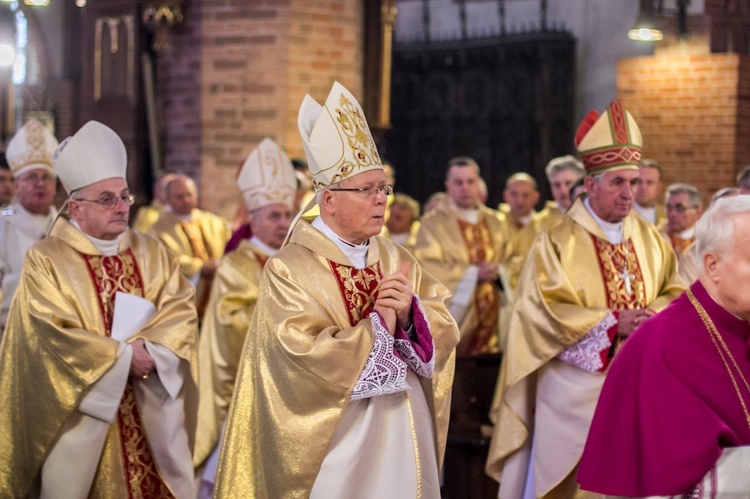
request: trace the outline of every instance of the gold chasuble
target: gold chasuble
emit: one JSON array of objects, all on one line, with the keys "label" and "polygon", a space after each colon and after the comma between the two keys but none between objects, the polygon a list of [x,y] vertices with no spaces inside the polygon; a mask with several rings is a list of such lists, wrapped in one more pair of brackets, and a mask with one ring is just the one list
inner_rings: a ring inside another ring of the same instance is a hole
[{"label": "gold chasuble", "polygon": [[[618,347],[618,338],[612,335],[611,348],[601,351],[603,368],[587,370],[574,362],[562,360],[570,347],[600,327],[604,336],[617,330],[612,310],[647,308],[660,311],[685,288],[677,274],[674,254],[653,226],[632,213],[624,219],[622,244],[611,244],[580,199],[574,202],[566,217],[535,240],[520,277],[517,297],[510,320],[508,344],[497,387],[490,418],[495,424],[486,470],[489,475],[501,483],[501,497],[521,497],[527,474],[532,474],[536,497],[578,497],[575,474],[596,403],[607,368]],[[532,435],[534,440],[533,462],[531,456]]]},{"label": "gold chasuble", "polygon": [[[191,446],[197,407],[197,367],[194,344],[196,323],[192,287],[177,273],[177,264],[154,238],[129,230],[121,236],[118,255],[103,257],[87,238],[64,218],[59,218],[48,237],[32,247],[27,254],[20,283],[0,350],[0,496],[26,497],[38,486],[40,470],[67,424],[79,415],[78,406],[91,388],[116,363],[120,342],[110,338],[115,293],[120,291],[144,298],[154,304],[156,311],[147,324],[128,341],[141,339],[165,347],[191,366],[183,385],[189,441]],[[134,384],[141,381],[129,378],[115,420],[109,427],[103,449],[84,450],[101,453],[89,497],[114,498],[176,497],[156,459],[147,435],[143,414],[135,395]]]},{"label": "gold chasuble", "polygon": [[196,285],[196,300],[199,316],[202,316],[208,301],[211,288],[211,279],[200,278],[200,272],[206,260],[220,260],[231,234],[228,224],[223,218],[206,211],[193,209],[190,221],[184,221],[172,212],[163,211],[159,218],[149,231],[163,243],[169,252],[175,255],[179,260],[181,272]]},{"label": "gold chasuble", "polygon": [[221,454],[215,497],[245,498],[308,498],[359,377],[373,348],[375,333],[367,313],[373,307],[380,277],[398,271],[404,261],[411,262],[408,277],[421,301],[434,341],[434,374],[432,378],[418,378],[430,409],[427,420],[413,417],[417,426],[432,425],[436,436],[432,449],[439,467],[445,449],[457,331],[445,305],[449,295],[444,286],[422,270],[413,256],[400,246],[382,237],[371,237],[367,256],[367,268],[356,270],[333,242],[304,220],[299,220],[292,233],[290,243],[269,260],[263,273],[258,300],[241,360]]},{"label": "gold chasuble", "polygon": [[262,272],[268,257],[263,251],[248,240],[242,240],[235,251],[224,256],[215,276],[210,298],[202,324],[199,342],[200,394],[194,461],[196,467],[202,465],[218,445],[230,403],[244,343],[257,300]]},{"label": "gold chasuble", "polygon": [[[483,206],[478,209],[478,218],[476,223],[467,222],[453,203],[446,202],[422,218],[414,254],[426,271],[433,275],[450,289],[456,301],[456,293],[468,268],[481,262],[506,263],[510,255],[511,249],[509,232],[506,225],[500,220],[498,212]],[[459,325],[461,340],[457,349],[457,355],[467,355],[499,352],[499,318],[502,298],[497,284],[483,281],[471,283],[473,291],[468,304],[455,319]]]}]

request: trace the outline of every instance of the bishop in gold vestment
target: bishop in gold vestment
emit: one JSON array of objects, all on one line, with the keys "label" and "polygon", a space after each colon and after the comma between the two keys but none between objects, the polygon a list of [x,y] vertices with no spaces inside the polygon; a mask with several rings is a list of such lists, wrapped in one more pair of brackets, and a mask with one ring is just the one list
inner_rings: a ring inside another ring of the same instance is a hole
[{"label": "bishop in gold vestment", "polygon": [[202,322],[199,349],[201,399],[199,406],[199,417],[196,438],[195,465],[201,477],[201,497],[212,497],[218,463],[221,437],[233,392],[243,346],[256,305],[262,273],[267,260],[277,252],[283,243],[294,215],[293,206],[297,186],[293,166],[287,155],[273,140],[265,138],[250,154],[243,164],[237,182],[251,217],[252,238],[241,241],[236,249],[224,256],[215,276],[206,312]]},{"label": "bishop in gold vestment", "polygon": [[500,482],[500,498],[579,497],[575,475],[596,404],[607,370],[619,347],[640,321],[662,309],[684,289],[677,271],[674,254],[652,225],[631,212],[637,176],[637,158],[640,152],[640,135],[632,117],[615,101],[583,141],[582,150],[604,151],[604,165],[582,154],[590,174],[586,179],[590,199],[576,200],[562,221],[541,234],[534,242],[520,277],[516,300],[510,320],[508,343],[497,387],[491,418],[495,424],[486,470],[489,475]]},{"label": "bishop in gold vestment", "polygon": [[446,442],[457,328],[446,307],[449,291],[425,271],[406,249],[376,234],[381,231],[387,196],[391,191],[361,107],[346,89],[335,82],[324,108],[307,95],[300,110],[299,126],[319,200],[320,214],[311,224],[301,219],[292,231],[289,243],[267,262],[239,370],[222,449],[217,482],[217,497],[325,498],[440,497],[439,473]]},{"label": "bishop in gold vestment", "polygon": [[[48,237],[34,245],[28,252],[0,351],[0,494],[4,497],[189,497],[195,493],[191,457],[197,405],[196,322],[192,287],[179,273],[178,266],[156,239],[127,229],[127,211],[132,203],[125,179],[125,147],[111,129],[91,121],[66,143],[55,161],[55,170],[71,197],[70,208],[73,219],[58,218]],[[117,318],[124,299],[133,304],[127,310],[144,310],[142,325],[126,332],[136,319],[130,311],[123,320]],[[138,364],[137,359],[150,358],[151,364]]]}]

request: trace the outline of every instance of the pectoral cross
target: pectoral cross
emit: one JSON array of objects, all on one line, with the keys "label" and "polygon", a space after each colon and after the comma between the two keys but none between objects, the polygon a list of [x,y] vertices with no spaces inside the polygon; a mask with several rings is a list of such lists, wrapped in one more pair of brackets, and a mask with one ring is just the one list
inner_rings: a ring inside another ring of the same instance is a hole
[{"label": "pectoral cross", "polygon": [[624,271],[616,275],[624,281],[626,294],[630,297],[632,294],[632,289],[630,283],[631,279],[635,279],[635,275],[629,273],[627,268],[622,270]]}]

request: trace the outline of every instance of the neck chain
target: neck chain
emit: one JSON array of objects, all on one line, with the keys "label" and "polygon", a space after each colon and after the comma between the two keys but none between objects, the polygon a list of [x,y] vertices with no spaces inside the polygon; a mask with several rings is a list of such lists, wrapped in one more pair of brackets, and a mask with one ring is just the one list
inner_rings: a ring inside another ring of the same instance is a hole
[{"label": "neck chain", "polygon": [[749,394],[750,394],[750,386],[748,382],[737,364],[731,352],[706,311],[698,301],[690,289],[685,292],[701,318],[706,327],[728,373],[745,415],[749,428],[750,426],[750,415],[736,379],[727,359],[729,359],[734,367]]}]

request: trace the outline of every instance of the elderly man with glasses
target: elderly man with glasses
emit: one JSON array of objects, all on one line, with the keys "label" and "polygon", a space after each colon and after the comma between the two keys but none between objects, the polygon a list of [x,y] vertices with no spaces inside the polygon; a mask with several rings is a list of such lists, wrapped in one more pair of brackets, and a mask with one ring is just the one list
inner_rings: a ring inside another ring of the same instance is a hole
[{"label": "elderly man with glasses", "polygon": [[336,82],[323,107],[307,95],[300,110],[299,126],[313,178],[320,215],[310,223],[302,219],[293,227],[288,243],[265,265],[256,308],[245,343],[219,466],[216,497],[346,498],[409,497],[440,498],[439,474],[446,438],[457,329],[445,306],[449,291],[423,270],[411,254],[396,243],[378,236],[382,228],[387,196],[391,190],[361,108],[353,96]]},{"label": "elderly man with glasses", "polygon": [[0,313],[0,338],[6,322],[9,308],[20,278],[20,273],[24,258],[29,248],[45,236],[57,214],[56,208],[52,205],[56,191],[57,180],[52,168],[52,155],[59,143],[45,126],[37,120],[31,119],[10,140],[6,154],[6,158],[11,168],[16,192],[15,199],[11,204],[0,211],[0,283],[2,283],[2,309]]},{"label": "elderly man with glasses", "polygon": [[0,349],[0,490],[9,497],[194,497],[195,491],[191,454],[197,401],[196,322],[193,288],[180,273],[178,264],[155,238],[128,229],[129,211],[133,201],[126,179],[127,156],[123,142],[109,127],[90,121],[73,137],[64,141],[55,154],[54,167],[68,194],[69,215],[58,217],[46,238],[29,248]]}]

